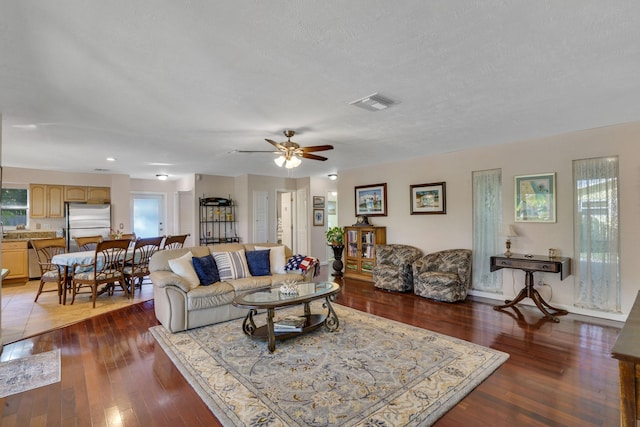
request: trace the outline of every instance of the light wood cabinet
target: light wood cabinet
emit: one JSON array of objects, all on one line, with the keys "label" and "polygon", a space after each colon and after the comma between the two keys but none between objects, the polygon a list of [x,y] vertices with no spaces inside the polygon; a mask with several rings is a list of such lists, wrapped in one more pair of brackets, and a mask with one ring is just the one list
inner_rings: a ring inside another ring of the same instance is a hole
[{"label": "light wood cabinet", "polygon": [[64,186],[64,201],[69,202],[87,202],[87,187],[83,186]]},{"label": "light wood cabinet", "polygon": [[62,218],[64,214],[63,186],[59,185],[31,184],[29,193],[30,197],[30,218]]},{"label": "light wood cabinet", "polygon": [[373,281],[373,275],[372,270],[376,263],[375,254],[375,246],[381,244],[386,244],[386,227],[350,226],[352,227],[345,227],[345,268],[344,277],[350,277],[365,281]]},{"label": "light wood cabinet", "polygon": [[75,186],[64,186],[64,201],[69,202],[106,203],[110,202],[110,188],[108,187]]},{"label": "light wood cabinet", "polygon": [[106,203],[110,202],[110,187],[87,187],[87,201],[96,203]]},{"label": "light wood cabinet", "polygon": [[9,274],[3,279],[3,283],[26,283],[29,278],[28,255],[27,240],[20,241],[10,242],[6,241],[2,242],[2,268],[5,268],[9,270]]}]

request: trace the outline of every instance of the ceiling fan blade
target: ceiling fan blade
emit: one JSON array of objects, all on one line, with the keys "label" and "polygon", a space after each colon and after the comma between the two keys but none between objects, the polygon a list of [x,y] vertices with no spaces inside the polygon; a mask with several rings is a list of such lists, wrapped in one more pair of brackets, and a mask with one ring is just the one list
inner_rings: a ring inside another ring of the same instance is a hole
[{"label": "ceiling fan blade", "polygon": [[301,147],[299,148],[304,152],[315,152],[319,151],[332,150],[334,147],[331,145],[317,145],[319,146],[315,146]]},{"label": "ceiling fan blade", "polygon": [[300,155],[304,158],[310,159],[324,161],[328,159],[325,157],[307,153],[304,152]]},{"label": "ceiling fan blade", "polygon": [[241,153],[271,153],[280,154],[281,152],[282,151],[263,150],[234,150],[234,152]]},{"label": "ceiling fan blade", "polygon": [[264,139],[268,142],[277,148],[282,151],[283,150],[285,149],[281,144],[269,139]]}]

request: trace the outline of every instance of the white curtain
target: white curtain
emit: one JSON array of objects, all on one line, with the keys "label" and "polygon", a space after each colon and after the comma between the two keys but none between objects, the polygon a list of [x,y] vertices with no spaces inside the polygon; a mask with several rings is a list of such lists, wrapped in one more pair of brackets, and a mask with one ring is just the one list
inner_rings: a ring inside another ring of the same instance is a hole
[{"label": "white curtain", "polygon": [[491,169],[493,170],[476,171],[472,172],[473,202],[473,245],[472,288],[487,292],[502,293],[502,274],[490,272],[490,257],[499,253],[500,243],[499,238],[502,228],[502,190],[501,169]]},{"label": "white curtain", "polygon": [[573,165],[575,203],[574,210],[574,270],[579,282],[575,287],[575,305],[580,307],[611,312],[620,312],[620,286],[618,196],[618,157],[607,157],[594,159],[574,160]]}]

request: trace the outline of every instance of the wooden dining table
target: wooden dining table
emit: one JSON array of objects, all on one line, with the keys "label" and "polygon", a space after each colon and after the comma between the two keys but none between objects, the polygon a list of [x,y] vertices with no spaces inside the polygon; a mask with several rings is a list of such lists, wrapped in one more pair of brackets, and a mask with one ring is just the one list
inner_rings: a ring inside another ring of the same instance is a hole
[{"label": "wooden dining table", "polygon": [[[90,250],[88,251],[71,252],[54,255],[51,260],[51,262],[64,268],[64,276],[63,283],[65,284],[63,293],[62,304],[66,306],[66,294],[68,289],[70,289],[73,276],[74,273],[92,271],[93,267],[87,265],[92,265],[96,254],[96,250]],[[134,254],[133,247],[130,247],[125,254],[125,259],[130,259]],[[71,270],[74,265],[85,265],[82,267],[77,267],[76,271],[72,272]],[[100,256],[98,263],[100,262]]]}]

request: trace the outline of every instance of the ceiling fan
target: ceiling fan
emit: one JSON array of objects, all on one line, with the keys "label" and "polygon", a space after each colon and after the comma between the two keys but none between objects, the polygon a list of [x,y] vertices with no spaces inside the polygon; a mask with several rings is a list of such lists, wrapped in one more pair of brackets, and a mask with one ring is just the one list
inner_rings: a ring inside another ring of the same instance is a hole
[{"label": "ceiling fan", "polygon": [[322,145],[302,147],[297,143],[290,140],[295,135],[295,131],[291,130],[282,131],[287,138],[286,142],[279,143],[269,139],[264,139],[274,146],[279,151],[266,151],[238,150],[236,151],[242,153],[269,152],[281,155],[273,160],[278,166],[282,167],[284,164],[286,168],[294,168],[300,165],[301,163],[300,157],[314,160],[327,161],[326,157],[309,153],[330,150],[334,148],[332,145]]}]

